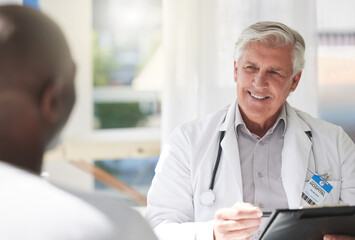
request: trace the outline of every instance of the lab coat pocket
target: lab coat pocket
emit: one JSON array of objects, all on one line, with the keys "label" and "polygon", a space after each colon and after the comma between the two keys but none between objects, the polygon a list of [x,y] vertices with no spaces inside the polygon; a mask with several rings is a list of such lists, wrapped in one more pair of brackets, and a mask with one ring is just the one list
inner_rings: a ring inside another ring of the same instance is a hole
[{"label": "lab coat pocket", "polygon": [[329,194],[324,200],[322,204],[323,205],[336,204],[340,203],[340,199],[341,185],[341,181],[333,181],[331,180],[327,182],[333,187]]}]

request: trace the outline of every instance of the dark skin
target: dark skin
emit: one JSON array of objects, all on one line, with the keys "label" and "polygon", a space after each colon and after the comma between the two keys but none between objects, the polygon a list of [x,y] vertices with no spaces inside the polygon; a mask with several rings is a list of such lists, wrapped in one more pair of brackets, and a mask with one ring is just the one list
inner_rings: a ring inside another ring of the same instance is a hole
[{"label": "dark skin", "polygon": [[2,6],[0,10],[0,139],[0,160],[38,174],[41,170],[43,155],[47,145],[61,129],[67,120],[75,101],[74,81],[75,69],[67,44],[61,31],[52,21],[37,10],[19,6]]}]

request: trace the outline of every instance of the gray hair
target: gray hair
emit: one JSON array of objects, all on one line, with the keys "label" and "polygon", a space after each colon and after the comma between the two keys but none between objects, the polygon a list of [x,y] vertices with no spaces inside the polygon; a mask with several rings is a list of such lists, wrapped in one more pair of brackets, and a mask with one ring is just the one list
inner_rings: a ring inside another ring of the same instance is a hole
[{"label": "gray hair", "polygon": [[234,58],[237,63],[240,59],[246,46],[252,43],[256,42],[260,42],[265,45],[269,47],[281,47],[289,45],[293,45],[293,75],[298,73],[303,69],[305,61],[304,57],[305,47],[305,42],[302,36],[296,31],[281,23],[277,22],[271,22],[265,21],[256,23],[243,30],[238,40],[235,44]]}]

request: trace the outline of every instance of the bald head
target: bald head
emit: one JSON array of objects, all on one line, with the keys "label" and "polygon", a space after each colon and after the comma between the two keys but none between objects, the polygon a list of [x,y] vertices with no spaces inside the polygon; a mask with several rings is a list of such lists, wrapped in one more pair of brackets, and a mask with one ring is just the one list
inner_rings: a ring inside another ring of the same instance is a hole
[{"label": "bald head", "polygon": [[[74,66],[70,54],[68,46],[62,33],[58,27],[51,19],[34,9],[18,6],[5,6],[0,8],[0,76],[6,77],[7,79],[0,79],[1,87],[11,87],[24,88],[33,90],[41,85],[43,81],[49,80],[44,78],[50,75],[53,78],[67,69]],[[42,78],[31,81],[27,78],[23,78],[24,74],[32,76],[36,75]]]},{"label": "bald head", "polygon": [[49,18],[37,10],[21,6],[0,6],[0,159],[34,171],[39,173],[44,149],[48,143],[62,127],[66,121],[73,106],[75,98],[73,81],[75,68],[68,46],[64,37],[58,26]]}]

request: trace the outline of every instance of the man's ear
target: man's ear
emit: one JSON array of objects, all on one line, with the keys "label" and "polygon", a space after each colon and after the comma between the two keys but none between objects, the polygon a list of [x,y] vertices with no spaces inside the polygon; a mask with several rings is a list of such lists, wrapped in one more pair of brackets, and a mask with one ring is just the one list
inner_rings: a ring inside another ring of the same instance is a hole
[{"label": "man's ear", "polygon": [[300,80],[302,73],[302,71],[298,72],[295,76],[293,76],[291,85],[290,92],[294,92],[296,89]]},{"label": "man's ear", "polygon": [[41,109],[42,115],[45,121],[52,124],[56,123],[58,120],[60,115],[59,110],[60,110],[59,91],[59,87],[56,83],[51,83],[47,85],[42,93],[41,100],[40,99]]},{"label": "man's ear", "polygon": [[234,81],[236,84],[237,80],[237,64],[235,60],[234,61]]}]

